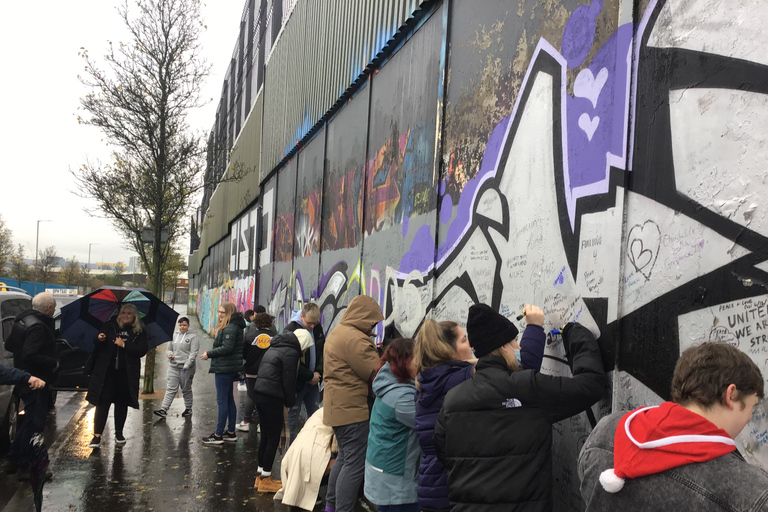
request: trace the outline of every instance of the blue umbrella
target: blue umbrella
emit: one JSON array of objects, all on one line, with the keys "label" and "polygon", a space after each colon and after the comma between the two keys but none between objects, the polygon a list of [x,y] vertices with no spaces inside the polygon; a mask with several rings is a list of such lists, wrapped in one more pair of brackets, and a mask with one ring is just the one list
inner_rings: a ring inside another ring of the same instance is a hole
[{"label": "blue umbrella", "polygon": [[93,339],[100,332],[105,322],[116,315],[122,305],[131,304],[137,307],[140,316],[145,325],[149,347],[155,347],[172,339],[178,313],[171,308],[150,292],[141,288],[104,286],[61,308],[61,337],[87,352],[93,351]]}]

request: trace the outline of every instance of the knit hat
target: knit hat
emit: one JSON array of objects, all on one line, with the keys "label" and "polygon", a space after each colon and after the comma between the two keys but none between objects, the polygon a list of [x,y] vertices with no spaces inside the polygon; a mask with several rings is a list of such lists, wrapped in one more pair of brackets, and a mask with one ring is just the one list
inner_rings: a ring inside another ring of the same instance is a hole
[{"label": "knit hat", "polygon": [[298,329],[292,332],[298,339],[301,350],[303,351],[311,347],[314,343],[312,336],[307,329]]},{"label": "knit hat", "polygon": [[599,478],[601,484],[606,491],[612,493],[618,492],[623,488],[626,478],[634,478],[658,473],[687,464],[712,460],[735,450],[735,443],[728,434],[705,418],[672,402],[666,402],[659,406],[645,407],[637,409],[624,415],[617,425],[614,441],[614,467],[602,472]]},{"label": "knit hat", "polygon": [[259,313],[265,313],[267,312],[265,307],[262,305],[258,305],[254,308],[254,312],[258,314]]},{"label": "knit hat", "polygon": [[498,313],[486,304],[477,304],[470,307],[467,322],[467,334],[469,342],[477,357],[481,357],[514,340],[519,332],[516,326],[505,317]]}]

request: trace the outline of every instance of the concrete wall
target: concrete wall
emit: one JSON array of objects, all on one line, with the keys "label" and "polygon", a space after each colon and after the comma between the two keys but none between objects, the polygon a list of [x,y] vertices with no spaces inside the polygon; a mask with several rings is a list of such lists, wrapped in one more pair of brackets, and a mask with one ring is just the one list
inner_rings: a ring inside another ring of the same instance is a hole
[{"label": "concrete wall", "polygon": [[[598,334],[613,384],[593,410],[555,425],[554,474],[555,510],[582,510],[575,461],[596,417],[667,399],[673,367],[682,350],[704,340],[720,340],[746,351],[768,376],[768,211],[759,199],[767,189],[765,132],[768,127],[768,32],[759,24],[768,12],[765,2],[700,0],[487,2],[445,2],[291,161],[262,185],[263,220],[266,226],[257,264],[246,285],[230,265],[225,281],[212,278],[198,288],[197,308],[215,311],[215,298],[253,291],[282,326],[292,311],[311,299],[321,305],[325,330],[333,329],[352,297],[367,293],[379,302],[387,319],[378,334],[412,336],[426,317],[465,322],[469,305],[484,301],[513,319],[527,302],[543,307],[548,329],[576,319]],[[748,460],[768,468],[768,412],[762,405],[737,442]],[[568,375],[560,338],[550,338],[543,372]],[[210,313],[203,324],[212,327]]]}]

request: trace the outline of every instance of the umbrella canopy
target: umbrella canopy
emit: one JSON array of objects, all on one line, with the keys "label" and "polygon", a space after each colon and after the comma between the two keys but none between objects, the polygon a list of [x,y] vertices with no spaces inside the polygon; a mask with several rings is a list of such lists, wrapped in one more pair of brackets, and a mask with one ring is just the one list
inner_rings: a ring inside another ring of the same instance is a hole
[{"label": "umbrella canopy", "polygon": [[141,288],[104,286],[61,308],[61,337],[88,352],[93,351],[93,339],[100,332],[105,322],[116,315],[123,304],[131,304],[137,307],[140,316],[145,325],[149,347],[155,347],[172,339],[178,313],[171,308],[150,292]]}]

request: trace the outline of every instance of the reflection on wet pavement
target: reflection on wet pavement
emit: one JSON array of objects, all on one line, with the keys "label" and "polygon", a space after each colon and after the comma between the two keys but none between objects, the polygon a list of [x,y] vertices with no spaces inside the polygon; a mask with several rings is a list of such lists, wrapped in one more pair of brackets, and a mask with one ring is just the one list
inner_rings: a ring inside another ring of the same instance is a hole
[{"label": "reflection on wet pavement", "polygon": [[[288,511],[288,507],[272,500],[273,494],[259,495],[253,488],[257,465],[258,435],[255,428],[250,432],[238,432],[238,442],[216,446],[204,446],[200,440],[215,429],[217,411],[213,376],[208,373],[209,362],[199,361],[194,384],[193,417],[180,417],[185,405],[180,398],[175,399],[165,421],[152,414],[160,405],[162,399],[140,400],[140,410],[130,409],[124,431],[127,442],[122,448],[114,443],[113,419],[111,412],[99,450],[87,447],[93,435],[94,408],[85,401],[85,393],[72,393],[66,418],[69,423],[50,448],[54,479],[45,485],[43,511],[227,511],[231,510]],[[3,511],[12,512],[34,510],[31,491],[28,484],[20,487]],[[157,351],[157,371],[156,388],[165,388],[165,345]],[[212,340],[201,331],[196,318],[192,317],[190,330],[201,336],[201,352],[211,346]],[[272,469],[279,474],[279,463]],[[371,510],[362,504],[359,510]],[[60,408],[58,416],[66,412]]]}]

